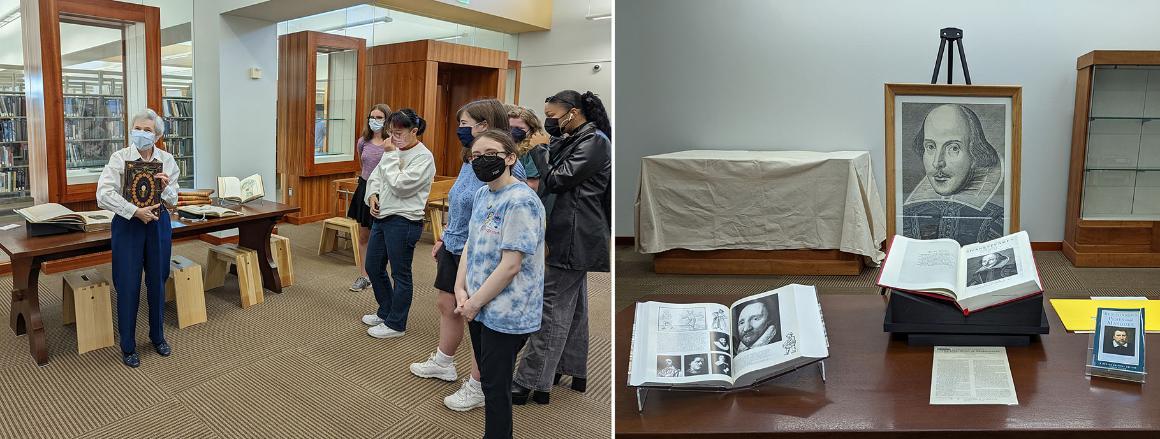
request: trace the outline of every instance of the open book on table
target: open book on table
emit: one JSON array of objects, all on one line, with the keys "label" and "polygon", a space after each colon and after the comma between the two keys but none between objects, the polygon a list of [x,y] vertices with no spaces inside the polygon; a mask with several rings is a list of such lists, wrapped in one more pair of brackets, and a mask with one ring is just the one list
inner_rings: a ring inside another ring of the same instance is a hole
[{"label": "open book on table", "polygon": [[245,203],[265,196],[262,178],[260,174],[255,174],[240,180],[236,177],[219,177],[217,190],[219,198],[240,203]]},{"label": "open book on table", "polygon": [[828,340],[815,287],[792,284],[778,289],[740,299],[729,306],[713,303],[679,304],[656,302],[643,302],[636,305],[630,353],[629,386],[717,389],[725,390],[746,387],[828,357]]},{"label": "open book on table", "polygon": [[44,203],[21,209],[14,210],[30,224],[48,224],[81,231],[90,232],[110,229],[114,214],[106,210],[79,212],[75,212],[57,203]]},{"label": "open book on table", "polygon": [[1028,233],[1022,231],[991,241],[961,246],[953,239],[917,240],[896,235],[882,267],[878,285],[892,289],[922,294],[951,301],[966,314],[1041,293],[1043,289],[1032,253]]},{"label": "open book on table", "polygon": [[238,216],[242,214],[234,210],[222,207],[209,205],[184,205],[177,208],[181,216],[187,218],[214,217],[223,217]]}]

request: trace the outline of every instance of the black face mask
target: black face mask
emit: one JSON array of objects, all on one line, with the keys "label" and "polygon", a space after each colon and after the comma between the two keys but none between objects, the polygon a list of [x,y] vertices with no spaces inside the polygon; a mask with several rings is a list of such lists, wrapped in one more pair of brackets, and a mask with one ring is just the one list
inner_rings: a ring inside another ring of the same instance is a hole
[{"label": "black face mask", "polygon": [[563,133],[559,125],[559,118],[550,117],[544,119],[544,127],[546,132],[550,135],[554,137],[561,137]]},{"label": "black face mask", "polygon": [[511,127],[511,135],[515,143],[519,143],[527,138],[527,131],[521,128],[515,127]]},{"label": "black face mask", "polygon": [[501,175],[506,167],[505,161],[503,157],[495,156],[481,156],[471,160],[471,167],[478,179],[485,183],[493,181]]}]

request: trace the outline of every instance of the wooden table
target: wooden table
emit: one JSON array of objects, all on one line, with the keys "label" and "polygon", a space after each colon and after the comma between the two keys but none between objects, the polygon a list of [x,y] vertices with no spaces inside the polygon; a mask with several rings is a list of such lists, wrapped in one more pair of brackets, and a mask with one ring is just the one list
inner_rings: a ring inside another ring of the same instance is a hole
[{"label": "wooden table", "polygon": [[[11,230],[0,232],[0,248],[11,257],[13,290],[11,298],[10,325],[16,335],[28,334],[30,353],[39,365],[48,364],[49,357],[38,293],[38,277],[43,263],[53,260],[73,257],[110,250],[110,232],[75,233],[29,238],[25,226]],[[239,232],[239,245],[257,251],[259,258],[268,262],[259,264],[264,288],[280,294],[282,289],[276,267],[270,253],[270,235],[276,223],[286,214],[296,212],[299,208],[262,200],[256,200],[233,208],[244,214],[239,216],[196,222],[182,221],[183,226],[173,228],[172,235],[174,239],[222,230],[237,228]],[[176,214],[171,214],[171,218],[176,218]]]},{"label": "wooden table", "polygon": [[[635,391],[627,386],[627,362],[634,305],[616,315],[615,422],[618,437],[665,437],[688,436],[736,437],[773,433],[786,438],[873,437],[877,438],[926,437],[950,438],[1005,437],[1024,439],[1098,437],[1115,438],[1160,437],[1160,390],[1155,382],[1142,385],[1084,376],[1084,361],[1090,335],[1066,333],[1052,309],[1048,311],[1052,332],[1029,347],[1007,348],[1019,406],[933,406],[928,404],[933,356],[932,347],[908,347],[904,342],[891,340],[882,327],[885,304],[883,297],[875,295],[822,295],[821,300],[829,336],[831,357],[825,361],[827,381],[823,383],[814,367],[803,368],[757,388],[727,394],[649,391],[643,413],[638,413]],[[729,303],[741,297],[656,295],[641,299],[680,303],[705,302]],[[1158,349],[1149,349],[1147,363],[1160,368]]]}]

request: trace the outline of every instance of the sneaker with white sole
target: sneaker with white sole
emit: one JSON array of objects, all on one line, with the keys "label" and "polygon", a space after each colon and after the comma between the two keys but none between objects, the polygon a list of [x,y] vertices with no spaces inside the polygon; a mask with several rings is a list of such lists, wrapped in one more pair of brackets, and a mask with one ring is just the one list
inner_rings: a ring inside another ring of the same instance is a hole
[{"label": "sneaker with white sole", "polygon": [[362,291],[371,286],[371,283],[368,277],[364,276],[357,278],[349,289],[350,291],[354,292],[358,292]]},{"label": "sneaker with white sole", "polygon": [[445,406],[452,410],[463,412],[480,407],[484,407],[485,403],[485,397],[481,387],[473,386],[470,383],[470,378],[464,380],[460,389],[451,395],[447,396],[444,400]]},{"label": "sneaker with white sole", "polygon": [[368,315],[364,315],[361,320],[363,323],[369,326],[377,326],[383,324],[384,320],[375,314],[370,314]]},{"label": "sneaker with white sole", "polygon": [[450,382],[456,381],[457,377],[457,372],[454,363],[447,366],[441,366],[435,361],[436,354],[432,353],[426,361],[419,363],[412,363],[409,370],[415,375],[422,378],[435,378]]},{"label": "sneaker with white sole", "polygon": [[367,332],[370,336],[381,339],[399,337],[403,336],[406,332],[397,331],[387,327],[385,324],[381,323],[377,325],[368,328]]}]

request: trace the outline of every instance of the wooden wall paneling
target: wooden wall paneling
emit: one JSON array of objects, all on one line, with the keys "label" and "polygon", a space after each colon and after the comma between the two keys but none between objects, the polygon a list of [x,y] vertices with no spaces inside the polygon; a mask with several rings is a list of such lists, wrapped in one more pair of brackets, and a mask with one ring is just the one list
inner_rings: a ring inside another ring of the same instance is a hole
[{"label": "wooden wall paneling", "polygon": [[1065,230],[1065,240],[1075,244],[1076,224],[1080,216],[1084,172],[1082,168],[1085,158],[1088,123],[1086,123],[1090,106],[1093,68],[1088,67],[1077,70],[1075,105],[1073,115],[1073,126],[1069,176],[1066,205]]},{"label": "wooden wall paneling", "polygon": [[513,96],[513,100],[512,104],[516,105],[520,105],[520,89],[522,74],[522,61],[509,59],[508,62],[507,68],[509,72],[514,72]]}]

